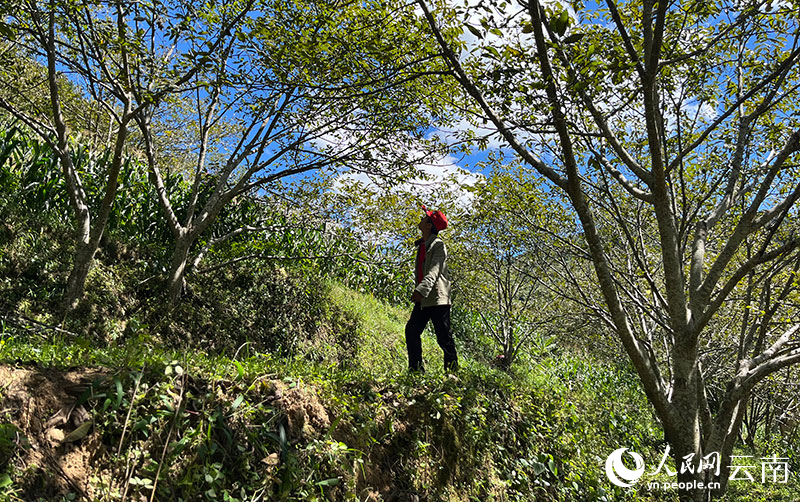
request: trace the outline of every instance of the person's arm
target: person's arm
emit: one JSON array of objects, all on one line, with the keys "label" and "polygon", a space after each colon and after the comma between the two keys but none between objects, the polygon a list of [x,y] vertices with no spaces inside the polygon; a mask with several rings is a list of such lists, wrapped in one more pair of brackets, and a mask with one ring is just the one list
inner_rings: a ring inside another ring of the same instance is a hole
[{"label": "person's arm", "polygon": [[446,259],[446,250],[443,242],[439,241],[434,243],[429,251],[431,258],[431,263],[430,268],[417,286],[414,291],[420,294],[422,298],[427,298],[431,291],[434,287],[444,266]]}]

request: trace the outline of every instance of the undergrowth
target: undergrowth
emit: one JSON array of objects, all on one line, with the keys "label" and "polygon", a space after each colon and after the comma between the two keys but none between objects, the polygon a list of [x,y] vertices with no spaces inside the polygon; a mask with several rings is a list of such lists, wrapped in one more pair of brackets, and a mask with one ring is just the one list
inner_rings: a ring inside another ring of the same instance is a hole
[{"label": "undergrowth", "polygon": [[[124,344],[99,346],[91,340],[3,326],[0,344],[0,361],[36,372],[85,367],[106,368],[106,375],[90,383],[79,399],[92,415],[92,431],[82,441],[97,437],[97,470],[91,482],[92,500],[150,499],[161,500],[398,500],[462,501],[467,500],[669,500],[669,493],[617,488],[607,482],[602,463],[610,452],[624,445],[652,460],[663,451],[663,439],[629,368],[575,357],[553,348],[506,373],[477,362],[465,351],[461,370],[455,378],[444,375],[435,363],[425,375],[407,374],[401,334],[404,312],[334,284],[328,288],[331,303],[348,315],[359,343],[349,362],[319,355],[289,357],[274,353],[240,350],[237,355],[170,348],[144,330]],[[15,439],[7,450],[5,500],[50,500],[59,491],[57,484],[32,486],[30,466],[21,465],[26,441]],[[427,336],[423,351],[433,361],[441,355],[431,336]],[[759,487],[773,500],[782,491],[785,487]],[[741,492],[743,487],[733,485],[728,499]]]},{"label": "undergrowth", "polygon": [[[102,460],[108,471],[97,477],[95,497],[103,501],[154,493],[158,500],[290,500],[401,499],[416,496],[423,500],[619,500],[633,497],[610,490],[596,458],[634,433],[643,442],[656,442],[654,428],[632,431],[633,425],[650,420],[635,411],[641,403],[633,402],[629,418],[615,423],[603,418],[602,408],[588,406],[618,392],[620,382],[597,379],[609,369],[593,366],[565,357],[549,357],[523,372],[509,374],[485,366],[466,357],[457,378],[445,377],[437,368],[422,376],[404,373],[405,353],[399,337],[403,311],[370,303],[371,299],[334,285],[332,298],[358,322],[359,350],[350,364],[320,362],[306,357],[289,358],[260,352],[235,358],[198,351],[171,350],[144,335],[116,347],[98,347],[89,341],[62,336],[30,336],[24,329],[4,328],[0,359],[35,368],[105,367],[112,373],[93,384],[84,398],[106,451]],[[318,399],[323,409],[305,411],[328,416],[305,418],[307,427],[292,422],[292,407],[281,399],[294,388],[309,401]],[[440,355],[430,336],[423,348],[430,359]],[[11,486],[25,486],[16,477]]]}]

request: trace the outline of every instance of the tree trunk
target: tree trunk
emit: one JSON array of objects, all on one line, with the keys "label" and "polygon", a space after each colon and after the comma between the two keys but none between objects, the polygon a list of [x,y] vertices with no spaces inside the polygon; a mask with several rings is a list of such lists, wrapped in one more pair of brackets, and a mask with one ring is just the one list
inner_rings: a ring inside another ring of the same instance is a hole
[{"label": "tree trunk", "polygon": [[75,308],[78,302],[83,296],[86,278],[91,267],[96,248],[91,246],[91,216],[89,208],[85,201],[73,170],[71,157],[66,149],[61,149],[59,153],[59,158],[62,165],[69,190],[71,203],[74,209],[76,220],[75,250],[73,260],[73,266],[69,276],[65,293],[62,299],[62,309],[65,316]]},{"label": "tree trunk", "polygon": [[70,274],[63,302],[65,315],[72,311],[83,296],[87,277],[110,215],[117,192],[119,175],[121,168],[125,141],[127,137],[126,127],[128,122],[127,118],[121,122],[117,136],[114,155],[108,174],[108,179],[104,195],[96,220],[92,222],[85,192],[74,187],[81,185],[66,147],[60,159],[64,163],[67,176],[76,180],[67,186],[72,186],[73,205],[76,209],[79,229],[73,268]]},{"label": "tree trunk", "polygon": [[175,247],[173,251],[170,272],[167,286],[170,304],[173,305],[177,304],[183,290],[185,272],[190,248],[194,240],[194,233],[186,232],[182,231],[175,241]]},{"label": "tree trunk", "polygon": [[63,309],[65,314],[70,312],[76,307],[84,292],[86,279],[92,264],[95,252],[97,248],[92,246],[87,241],[79,240],[76,246],[72,269],[68,279],[67,286],[63,300]]},{"label": "tree trunk", "polygon": [[[679,488],[678,492],[681,502],[709,502],[712,493],[707,486],[707,481],[716,481],[716,479],[708,479],[706,472],[699,469],[701,459],[712,452],[704,452],[697,441],[700,437],[696,419],[691,418],[693,414],[686,410],[678,411],[680,423],[675,427],[682,432],[670,441],[674,448],[673,458],[676,466]],[[684,458],[693,455],[688,459]]]},{"label": "tree trunk", "polygon": [[713,491],[714,498],[722,498],[727,489],[731,468],[731,458],[736,440],[739,436],[743,419],[746,413],[749,394],[741,400],[736,408],[731,426],[725,431],[720,431],[719,437],[722,439],[722,445],[717,447],[721,449],[720,461],[721,465],[720,474],[717,479],[720,484],[719,488]]},{"label": "tree trunk", "polygon": [[[699,409],[698,389],[700,373],[697,363],[697,348],[687,333],[679,333],[676,337],[676,342],[673,352],[673,379],[672,402],[678,434],[668,440],[674,445],[674,457],[678,473],[679,491],[681,502],[705,502],[707,498],[707,489],[696,487],[705,477],[695,469],[703,455],[701,444],[701,424]],[[685,461],[684,457],[693,454],[690,460]],[[684,461],[689,464],[685,470],[683,467]]]},{"label": "tree trunk", "polygon": [[[170,304],[175,306],[180,298],[184,286],[189,252],[193,244],[206,229],[213,224],[220,211],[233,197],[233,191],[222,194],[213,194],[203,211],[195,218],[190,214],[187,218],[186,225],[182,226],[175,220],[177,227],[172,230],[175,237],[175,244],[167,287]],[[170,214],[172,210],[165,198],[162,201],[162,207]]]},{"label": "tree trunk", "polygon": [[765,416],[763,428],[763,440],[766,444],[769,442],[772,436],[772,432],[774,427],[775,417],[775,413],[773,413],[773,408],[769,403],[766,405],[767,409]]},{"label": "tree trunk", "polygon": [[[705,474],[696,470],[699,461],[697,452],[686,452],[676,449],[673,459],[675,461],[678,472],[677,476],[679,485],[679,497],[681,502],[706,502],[710,501],[711,492],[705,485]],[[692,453],[696,453],[691,462],[695,469],[695,473],[688,470],[682,471],[681,467],[684,461],[684,456]],[[700,488],[700,483],[704,484]]]}]

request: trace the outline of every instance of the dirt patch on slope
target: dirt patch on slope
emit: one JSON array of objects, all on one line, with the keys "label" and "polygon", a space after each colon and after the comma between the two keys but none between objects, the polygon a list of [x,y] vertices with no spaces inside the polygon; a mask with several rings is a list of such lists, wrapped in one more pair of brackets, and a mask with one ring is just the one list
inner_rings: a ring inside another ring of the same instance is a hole
[{"label": "dirt patch on slope", "polygon": [[298,386],[293,387],[280,380],[273,380],[267,383],[274,398],[274,405],[283,410],[287,417],[289,438],[295,440],[306,437],[310,437],[327,431],[331,423],[326,409],[320,402],[314,391]]},{"label": "dirt patch on slope", "polygon": [[97,472],[93,467],[93,461],[103,448],[98,434],[94,433],[90,414],[77,402],[94,380],[107,376],[104,371],[96,369],[75,369],[62,372],[34,367],[20,367],[0,366],[0,424],[13,424],[16,433],[8,439],[15,444],[2,460],[3,464],[13,462],[18,471],[25,473],[22,488],[26,496],[42,497],[47,499],[61,494],[74,493],[90,500],[94,498],[88,479]]}]

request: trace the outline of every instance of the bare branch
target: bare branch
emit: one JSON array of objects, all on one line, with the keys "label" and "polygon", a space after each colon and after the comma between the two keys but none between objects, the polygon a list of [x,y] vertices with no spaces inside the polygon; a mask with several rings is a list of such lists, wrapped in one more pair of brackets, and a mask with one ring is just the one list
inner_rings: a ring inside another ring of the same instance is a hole
[{"label": "bare branch", "polygon": [[648,203],[652,203],[654,199],[652,193],[647,192],[640,189],[635,186],[615,167],[602,156],[597,156],[598,161],[599,161],[621,186],[633,196],[638,199]]},{"label": "bare branch", "polygon": [[738,249],[743,239],[755,230],[752,223],[760,206],[767,196],[772,183],[786,160],[794,153],[800,150],[800,131],[796,131],[791,136],[775,159],[770,169],[762,182],[758,192],[751,202],[747,211],[743,214],[719,255],[712,265],[707,275],[699,288],[692,290],[692,297],[693,311],[698,312],[701,305],[705,304],[711,293]]},{"label": "bare branch", "polygon": [[745,276],[759,265],[772,261],[791,252],[800,247],[800,238],[796,238],[777,248],[769,252],[762,252],[745,261],[730,277],[720,291],[705,309],[699,319],[693,319],[696,329],[700,330],[705,327],[733,290]]},{"label": "bare branch", "polygon": [[213,247],[221,243],[233,238],[246,232],[273,232],[277,230],[290,228],[282,225],[272,225],[260,227],[246,225],[221,236],[211,239],[205,244],[203,248],[192,261],[192,270],[196,271],[200,262]]},{"label": "bare branch", "polygon": [[668,170],[673,170],[684,157],[701,145],[707,140],[709,135],[713,132],[735,112],[738,110],[741,105],[750,99],[757,93],[774,80],[778,78],[794,65],[800,57],[800,48],[794,50],[791,54],[778,65],[775,70],[762,79],[749,91],[743,95],[726,110],[722,113],[688,146],[681,151],[670,163]]}]

